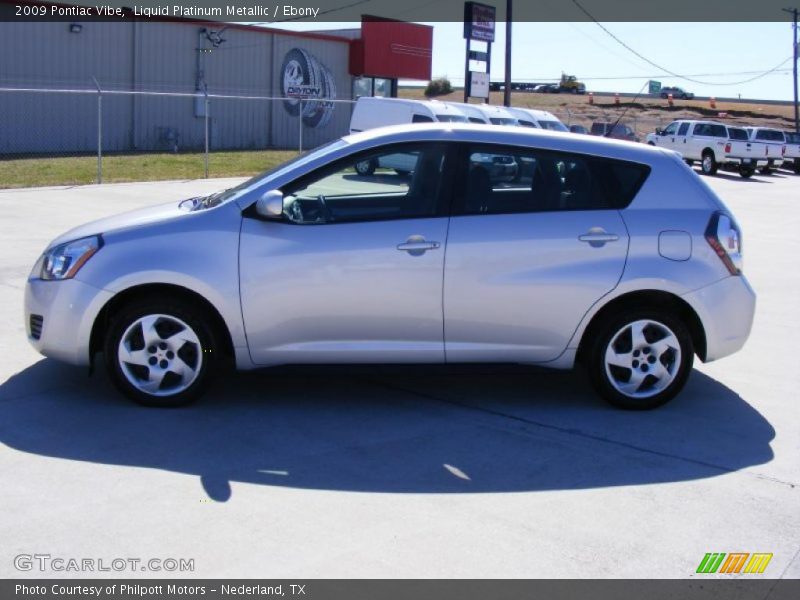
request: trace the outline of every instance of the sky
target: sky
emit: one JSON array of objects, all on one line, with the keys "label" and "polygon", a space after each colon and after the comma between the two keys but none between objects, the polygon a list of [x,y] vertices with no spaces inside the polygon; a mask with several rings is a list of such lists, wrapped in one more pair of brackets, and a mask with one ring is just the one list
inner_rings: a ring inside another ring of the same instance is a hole
[{"label": "sky", "polygon": [[[702,96],[793,100],[792,55],[792,27],[788,22],[756,23],[601,23],[605,28],[625,44],[656,65],[649,64],[621,45],[596,23],[525,23],[512,24],[512,80],[556,81],[563,70],[587,84],[587,90],[636,93],[652,78],[667,86],[678,86]],[[426,23],[434,28],[432,72],[434,77],[447,76],[454,85],[463,85],[465,42],[462,36],[464,26],[460,23]],[[492,53],[491,80],[503,80],[504,73],[505,23],[498,23]],[[296,30],[314,30],[359,27],[359,23],[297,23],[281,23],[282,28]],[[740,83],[776,67],[785,60],[779,70],[749,83]],[[664,70],[696,80],[690,81],[672,75]]]}]

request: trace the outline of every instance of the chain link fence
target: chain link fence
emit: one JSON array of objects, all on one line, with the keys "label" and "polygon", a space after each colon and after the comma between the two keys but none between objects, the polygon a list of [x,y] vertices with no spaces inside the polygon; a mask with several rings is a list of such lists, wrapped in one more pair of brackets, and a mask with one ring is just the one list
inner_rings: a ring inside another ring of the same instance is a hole
[{"label": "chain link fence", "polygon": [[242,175],[258,172],[302,152],[347,134],[354,101],[323,98],[295,98],[226,94],[140,91],[105,89],[95,82],[95,89],[0,88],[0,168],[4,165],[9,171],[39,169],[39,175],[65,168],[76,174],[74,183]]}]

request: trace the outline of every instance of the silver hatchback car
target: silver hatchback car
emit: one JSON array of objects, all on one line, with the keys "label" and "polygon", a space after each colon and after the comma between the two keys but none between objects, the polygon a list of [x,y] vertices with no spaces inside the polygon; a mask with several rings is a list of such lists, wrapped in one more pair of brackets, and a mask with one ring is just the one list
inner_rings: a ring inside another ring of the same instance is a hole
[{"label": "silver hatchback car", "polygon": [[[52,242],[33,268],[25,293],[25,318],[30,342],[44,355],[78,365],[88,365],[102,351],[110,377],[122,392],[144,405],[183,405],[198,397],[219,367],[231,363],[242,369],[288,364],[333,363],[519,363],[565,369],[584,364],[597,391],[615,406],[631,409],[654,408],[679,393],[691,372],[694,355],[707,362],[740,350],[750,333],[756,297],[742,273],[740,228],[722,201],[671,151],[619,141],[507,127],[461,125],[448,123],[374,130],[342,138],[224,192],[101,220],[70,231]],[[408,173],[381,167],[381,158],[402,153],[412,161]],[[487,167],[486,158],[517,166],[512,175]],[[370,174],[359,173],[354,166],[365,160],[379,166]]]}]

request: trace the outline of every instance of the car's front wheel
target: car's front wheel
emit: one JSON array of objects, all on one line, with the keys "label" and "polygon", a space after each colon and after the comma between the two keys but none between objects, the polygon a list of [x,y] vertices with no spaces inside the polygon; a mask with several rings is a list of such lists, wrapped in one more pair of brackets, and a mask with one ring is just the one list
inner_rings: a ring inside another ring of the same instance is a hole
[{"label": "car's front wheel", "polygon": [[663,405],[675,396],[684,386],[692,368],[694,351],[690,334],[682,321],[665,312],[654,310],[630,311],[606,320],[601,326],[591,348],[588,367],[591,380],[596,390],[611,404],[620,408],[635,410],[651,409]]},{"label": "car's front wheel", "polygon": [[219,346],[204,314],[188,303],[177,301],[163,301],[151,300],[131,303],[122,308],[110,321],[105,342],[105,360],[111,380],[122,393],[140,404],[159,407],[172,407],[185,405],[194,401],[207,387],[217,359],[216,352]]}]

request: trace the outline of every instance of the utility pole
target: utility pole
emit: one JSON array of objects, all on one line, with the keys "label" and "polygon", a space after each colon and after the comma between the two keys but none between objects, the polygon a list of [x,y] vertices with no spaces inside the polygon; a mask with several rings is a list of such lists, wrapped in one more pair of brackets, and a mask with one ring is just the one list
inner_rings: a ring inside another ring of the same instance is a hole
[{"label": "utility pole", "polygon": [[798,21],[798,8],[785,8],[783,11],[793,15],[793,27],[792,31],[793,41],[793,70],[794,92],[794,110],[795,132],[800,134],[800,120],[798,100],[798,41],[797,37]]},{"label": "utility pole", "polygon": [[511,106],[511,49],[512,27],[512,12],[513,0],[506,0],[506,29],[505,52],[505,71],[504,94],[504,106],[508,107]]}]

